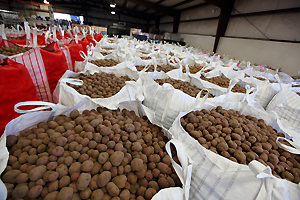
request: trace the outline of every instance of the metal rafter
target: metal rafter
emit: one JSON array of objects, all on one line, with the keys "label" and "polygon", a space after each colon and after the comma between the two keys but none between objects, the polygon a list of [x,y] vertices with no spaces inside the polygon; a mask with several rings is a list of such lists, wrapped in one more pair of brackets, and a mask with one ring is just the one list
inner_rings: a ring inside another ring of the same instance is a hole
[{"label": "metal rafter", "polygon": [[[148,15],[144,13],[140,13],[140,12],[129,9],[125,8],[127,9],[119,8],[118,7],[114,10],[119,13],[125,15],[137,18],[148,19],[153,16]],[[97,1],[88,1],[87,7],[91,7],[95,9],[101,9],[106,10],[110,9],[109,5],[97,4],[89,4],[92,3],[97,3]],[[69,8],[75,8],[82,9],[82,7],[78,7],[77,4],[64,2],[64,3],[59,2],[55,2],[53,3],[54,7],[56,5],[60,7]],[[89,2],[91,3],[88,3]]]},{"label": "metal rafter", "polygon": [[[155,5],[158,5],[167,0],[160,0],[157,2],[155,2]],[[142,10],[142,12],[145,12],[149,10],[147,7],[146,9]]]},{"label": "metal rafter", "polygon": [[177,11],[173,9],[171,9],[168,7],[167,7],[157,4],[144,0],[127,0],[132,2],[134,3],[149,9],[156,11],[156,12],[165,13],[171,16],[174,16],[175,15]]},{"label": "metal rafter", "polygon": [[180,2],[174,5],[170,6],[170,8],[174,8],[180,6],[191,2],[195,0],[186,0],[181,2]]},{"label": "metal rafter", "polygon": [[186,8],[181,9],[180,11],[184,11],[196,8],[204,6],[209,5],[209,3],[199,3],[201,4],[197,4]]}]

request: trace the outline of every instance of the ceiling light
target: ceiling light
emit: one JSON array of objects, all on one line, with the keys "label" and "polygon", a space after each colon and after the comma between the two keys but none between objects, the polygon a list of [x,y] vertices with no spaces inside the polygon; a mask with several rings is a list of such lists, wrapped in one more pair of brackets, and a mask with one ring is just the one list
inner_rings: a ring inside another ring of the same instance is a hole
[{"label": "ceiling light", "polygon": [[44,4],[51,4],[46,0],[44,0]]},{"label": "ceiling light", "polygon": [[116,4],[114,3],[110,3],[110,7],[115,8],[116,6]]},{"label": "ceiling light", "polygon": [[112,15],[116,14],[115,11],[111,11],[111,14],[114,14]]}]

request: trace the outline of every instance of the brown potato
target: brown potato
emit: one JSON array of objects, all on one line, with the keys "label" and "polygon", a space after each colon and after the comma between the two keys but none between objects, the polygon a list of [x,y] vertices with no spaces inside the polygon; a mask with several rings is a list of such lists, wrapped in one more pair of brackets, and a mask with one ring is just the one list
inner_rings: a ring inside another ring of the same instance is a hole
[{"label": "brown potato", "polygon": [[101,173],[98,177],[97,183],[99,187],[104,187],[109,181],[110,183],[111,177],[111,172],[107,171],[105,171]]},{"label": "brown potato", "polygon": [[69,187],[65,187],[61,189],[59,193],[58,193],[56,198],[58,199],[56,200],[71,200],[73,195],[73,188]]},{"label": "brown potato", "polygon": [[81,173],[78,178],[78,179],[76,183],[77,189],[81,191],[86,189],[90,183],[91,181],[91,175],[88,173]]}]

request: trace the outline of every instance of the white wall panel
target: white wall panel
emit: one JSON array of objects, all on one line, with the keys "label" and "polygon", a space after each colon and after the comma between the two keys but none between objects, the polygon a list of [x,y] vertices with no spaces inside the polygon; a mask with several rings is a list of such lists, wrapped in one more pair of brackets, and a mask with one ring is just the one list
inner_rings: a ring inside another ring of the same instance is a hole
[{"label": "white wall panel", "polygon": [[209,50],[207,51],[211,52],[213,51],[213,48],[215,37],[209,36],[194,35],[188,34],[180,34],[180,37],[184,39],[184,40],[188,46],[191,46],[205,50]]},{"label": "white wall panel", "polygon": [[219,8],[213,5],[206,5],[208,6],[203,6],[201,7],[188,10],[182,12],[181,16],[181,20],[197,19],[204,18],[215,17],[219,16],[220,10]]},{"label": "white wall panel", "polygon": [[[263,11],[270,10],[283,9],[288,8],[299,7],[300,5],[300,1],[298,0],[236,0],[235,3],[234,8],[240,12],[241,13],[245,13]],[[237,13],[235,10],[233,13]]]},{"label": "white wall panel", "polygon": [[245,60],[261,65],[269,65],[275,68],[280,68],[284,72],[291,75],[295,75],[300,69],[300,58],[299,54],[300,50],[300,44],[294,43],[276,42],[270,41],[256,40],[248,39],[226,38],[221,38],[217,52],[221,54],[225,54],[238,59]]},{"label": "white wall panel", "polygon": [[215,35],[217,28],[218,20],[207,20],[205,21],[187,22],[179,24],[179,33],[200,34],[211,35]]},{"label": "white wall panel", "polygon": [[225,35],[228,36],[249,37],[254,38],[259,38],[272,39],[283,40],[300,41],[300,13],[291,13],[289,14],[277,14],[271,15],[253,16],[245,18],[246,17],[241,17],[231,18]]},{"label": "white wall panel", "polygon": [[173,32],[173,24],[161,24],[159,27],[160,31],[165,32]]}]

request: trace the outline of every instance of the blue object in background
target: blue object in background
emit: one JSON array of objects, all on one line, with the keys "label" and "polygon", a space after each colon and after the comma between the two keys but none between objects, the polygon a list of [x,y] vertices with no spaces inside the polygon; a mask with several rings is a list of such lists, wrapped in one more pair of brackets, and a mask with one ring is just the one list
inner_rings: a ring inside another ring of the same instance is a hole
[{"label": "blue object in background", "polygon": [[80,21],[80,17],[79,16],[75,16],[71,15],[70,14],[71,20],[76,21]]}]

